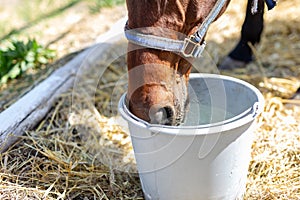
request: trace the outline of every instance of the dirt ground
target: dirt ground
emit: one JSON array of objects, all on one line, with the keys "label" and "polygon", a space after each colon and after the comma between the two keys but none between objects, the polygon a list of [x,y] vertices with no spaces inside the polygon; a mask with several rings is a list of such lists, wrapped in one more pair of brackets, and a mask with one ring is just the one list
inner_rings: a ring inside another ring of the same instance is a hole
[{"label": "dirt ground", "polygon": [[[2,21],[11,20],[10,28],[17,30],[29,26],[23,30],[20,35],[13,36],[20,39],[35,38],[41,44],[57,51],[58,55],[58,58],[82,49],[94,44],[98,36],[108,30],[113,25],[115,21],[126,15],[126,6],[124,5],[116,6],[112,8],[101,8],[101,11],[93,13],[90,8],[92,6],[86,1],[81,1],[74,6],[65,10],[61,13],[57,15],[40,21],[34,24],[32,24],[19,17],[14,14],[9,14],[18,11],[15,6],[21,7],[26,1],[15,0],[9,1],[3,0],[5,1],[1,1],[0,17]],[[39,9],[45,9],[46,13],[46,5]]]},{"label": "dirt ground", "polygon": [[[28,22],[13,12],[17,11],[16,6],[21,7],[27,2],[18,0],[10,1],[5,0],[0,9],[0,18],[4,22],[8,21],[12,24],[9,24],[10,29],[6,30],[6,35],[12,30],[20,31],[20,34],[11,35],[13,39],[17,39],[25,41],[29,38],[35,38],[38,42],[40,44],[47,48],[55,50],[57,55],[54,64],[39,70],[30,71],[18,79],[9,82],[0,86],[0,111],[5,109],[38,83],[46,78],[56,69],[62,66],[76,55],[80,51],[96,43],[98,37],[105,32],[109,30],[112,25],[119,19],[125,16],[127,12],[125,4],[110,8],[101,8],[101,11],[93,13],[91,12],[89,3],[85,1],[81,1],[74,6],[65,10],[56,16],[44,19],[35,23]],[[40,9],[45,9],[47,5],[42,5]],[[5,39],[1,45],[6,45]]]}]

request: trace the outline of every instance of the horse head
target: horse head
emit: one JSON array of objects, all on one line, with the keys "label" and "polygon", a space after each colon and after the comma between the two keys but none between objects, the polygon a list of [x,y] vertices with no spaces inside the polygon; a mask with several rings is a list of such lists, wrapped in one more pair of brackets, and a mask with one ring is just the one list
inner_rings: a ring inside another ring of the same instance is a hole
[{"label": "horse head", "polygon": [[[128,67],[128,85],[127,100],[129,105],[129,109],[133,114],[142,119],[151,123],[169,125],[179,125],[184,119],[186,108],[188,104],[188,84],[191,67],[192,58],[188,58],[181,53],[167,51],[162,49],[150,48],[141,48],[140,45],[133,42],[129,42],[128,47],[127,61]],[[128,20],[126,27],[129,30],[138,30],[139,33],[146,35],[156,36],[160,38],[166,38],[181,41],[187,36],[194,34],[197,30],[198,26],[205,20],[218,0],[127,0]],[[216,18],[223,13],[229,1],[226,1],[226,5],[222,6]],[[204,43],[202,39],[199,44]]]}]

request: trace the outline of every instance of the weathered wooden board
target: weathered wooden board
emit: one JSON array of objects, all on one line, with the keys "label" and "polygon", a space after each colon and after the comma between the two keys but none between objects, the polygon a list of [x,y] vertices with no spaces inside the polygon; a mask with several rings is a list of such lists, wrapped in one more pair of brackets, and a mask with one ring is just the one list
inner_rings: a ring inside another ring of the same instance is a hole
[{"label": "weathered wooden board", "polygon": [[0,152],[4,152],[11,145],[18,140],[18,137],[24,134],[26,130],[29,130],[33,128],[42,120],[52,107],[58,97],[72,87],[77,76],[84,71],[82,63],[96,47],[98,51],[105,51],[105,45],[96,45],[102,42],[108,43],[112,43],[118,40],[120,33],[122,33],[126,18],[124,18],[115,23],[110,30],[97,38],[96,44],[82,52],[66,64],[54,72],[46,79],[8,108],[0,113]]}]

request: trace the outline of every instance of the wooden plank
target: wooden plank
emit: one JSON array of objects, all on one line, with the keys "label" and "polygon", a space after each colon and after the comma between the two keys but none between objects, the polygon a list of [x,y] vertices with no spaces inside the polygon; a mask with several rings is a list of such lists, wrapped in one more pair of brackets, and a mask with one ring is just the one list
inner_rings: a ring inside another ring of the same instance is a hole
[{"label": "wooden plank", "polygon": [[[93,50],[101,51],[105,51],[105,45],[98,45],[96,44],[82,52],[66,64],[54,72],[47,78],[7,109],[0,113],[0,151],[1,153],[7,150],[12,144],[18,140],[19,136],[23,135],[25,131],[33,128],[44,118],[60,95],[65,92],[73,86],[76,78],[81,73],[85,71],[84,66],[81,65],[83,61],[86,61]],[[116,23],[109,31],[97,38],[98,43],[104,42],[108,43],[112,43],[120,39],[120,33],[122,33],[125,19],[123,18]],[[107,41],[108,37],[111,40]]]}]

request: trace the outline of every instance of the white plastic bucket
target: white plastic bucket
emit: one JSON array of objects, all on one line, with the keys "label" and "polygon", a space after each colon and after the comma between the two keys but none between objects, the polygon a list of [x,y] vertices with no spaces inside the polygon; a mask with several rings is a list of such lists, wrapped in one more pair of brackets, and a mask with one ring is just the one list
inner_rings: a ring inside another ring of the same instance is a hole
[{"label": "white plastic bucket", "polygon": [[[186,121],[195,121],[181,126],[152,125],[136,117],[127,109],[125,93],[121,98],[119,104],[119,112],[128,123],[140,178],[145,199],[152,200],[187,200],[226,199],[230,200],[241,199],[245,191],[248,169],[250,158],[252,139],[255,117],[262,111],[264,104],[263,96],[255,87],[244,81],[234,78],[225,76],[208,74],[191,74],[189,85],[191,107]],[[201,118],[205,118],[204,122]]]}]

